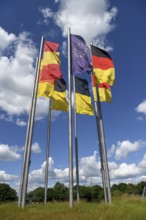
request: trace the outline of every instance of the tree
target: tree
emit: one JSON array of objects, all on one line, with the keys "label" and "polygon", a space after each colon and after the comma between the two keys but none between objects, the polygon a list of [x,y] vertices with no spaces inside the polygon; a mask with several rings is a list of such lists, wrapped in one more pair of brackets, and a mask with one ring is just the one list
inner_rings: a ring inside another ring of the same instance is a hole
[{"label": "tree", "polygon": [[87,201],[91,201],[92,199],[91,187],[87,186],[89,187],[85,186],[79,186],[80,196],[81,199],[85,199]]},{"label": "tree", "polygon": [[104,199],[104,195],[103,188],[101,186],[95,185],[91,187],[91,189],[92,201],[100,201]]},{"label": "tree", "polygon": [[44,188],[43,187],[40,187],[36,188],[36,189],[32,191],[27,194],[27,200],[34,202],[43,202],[44,200]]},{"label": "tree", "polygon": [[57,182],[54,186],[53,190],[54,188],[54,199],[59,201],[63,201],[68,200],[69,195],[68,190],[67,186],[66,188],[65,185],[59,182]]},{"label": "tree", "polygon": [[3,183],[4,184],[0,183],[0,201],[16,201],[17,199],[17,195],[16,190],[12,188],[7,184]]},{"label": "tree", "polygon": [[48,188],[47,195],[47,201],[53,201],[54,199],[54,189],[52,188]]},{"label": "tree", "polygon": [[139,195],[142,195],[144,187],[146,186],[146,182],[145,181],[141,181],[143,182],[138,183],[136,187]]}]

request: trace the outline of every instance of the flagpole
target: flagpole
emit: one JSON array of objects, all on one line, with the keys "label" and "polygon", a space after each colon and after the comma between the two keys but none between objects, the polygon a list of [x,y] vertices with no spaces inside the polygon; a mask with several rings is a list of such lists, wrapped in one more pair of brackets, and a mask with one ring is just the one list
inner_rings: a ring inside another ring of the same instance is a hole
[{"label": "flagpole", "polygon": [[26,160],[24,170],[23,186],[22,195],[22,200],[21,207],[24,207],[26,204],[26,197],[28,182],[28,178],[30,162],[31,150],[32,140],[33,132],[34,120],[36,104],[37,93],[38,85],[39,76],[41,59],[43,46],[44,42],[44,37],[42,36],[40,48],[38,63],[37,71],[36,75],[36,79],[35,82],[33,95],[31,105],[31,110],[29,114],[29,121],[30,125],[29,130],[29,134],[26,141],[26,145],[25,147],[27,152],[26,156]]},{"label": "flagpole", "polygon": [[[108,198],[107,192],[106,175],[105,162],[103,152],[102,140],[101,135],[101,129],[99,119],[99,115],[102,115],[100,114],[99,113],[99,107],[100,103],[99,105],[100,100],[98,90],[97,84],[96,86],[96,94],[97,100],[99,100],[99,102],[97,101],[94,101],[95,107],[95,113],[96,119],[97,131],[98,135],[99,147],[100,156],[101,168],[102,181],[104,193],[104,199],[106,204],[108,200]],[[93,76],[93,65],[92,67],[92,74]],[[93,45],[93,42],[91,42],[91,45]],[[91,77],[91,82],[92,80],[92,76]]]},{"label": "flagpole", "polygon": [[96,120],[98,135],[99,147],[100,157],[101,167],[102,181],[104,193],[104,198],[106,204],[107,202],[107,197],[106,182],[106,178],[104,165],[103,156],[102,148],[101,135],[99,121],[99,115],[98,108],[98,104],[95,100],[94,104],[95,102],[95,108]]},{"label": "flagpole", "polygon": [[73,152],[72,129],[72,85],[71,81],[72,83],[71,74],[71,43],[70,28],[68,28],[68,87],[69,93],[68,91],[69,107],[69,202],[71,209],[73,206]]},{"label": "flagpole", "polygon": [[50,144],[50,140],[51,124],[51,97],[49,100],[49,105],[48,120],[48,130],[47,139],[46,154],[46,158],[45,173],[45,185],[44,200],[44,204],[48,203],[47,202],[47,198],[48,184],[48,174],[49,170],[48,172],[49,168],[49,154]]},{"label": "flagpole", "polygon": [[[22,200],[23,182],[24,178],[24,173],[26,161],[27,150],[26,147],[24,148],[24,156],[23,160],[22,169],[20,183],[19,196],[18,205],[20,208]],[[28,139],[30,130],[30,118],[28,121],[27,127],[26,140],[25,146],[28,146],[26,145],[28,145],[27,141],[28,143]],[[36,60],[35,72],[35,76],[37,73],[38,63],[38,57]],[[30,97],[33,97],[34,90],[36,82],[36,77],[35,77],[35,81],[34,86],[32,92],[32,96]],[[30,111],[30,116],[31,114],[32,108],[30,108],[29,113]]]},{"label": "flagpole", "polygon": [[[101,149],[101,154],[99,154],[103,156],[100,156],[102,161],[102,163],[101,170],[103,167],[104,174],[103,172],[102,178],[104,178],[103,185],[105,196],[105,203],[107,198],[108,203],[111,204],[111,194],[110,181],[109,172],[107,156],[106,146],[105,137],[104,129],[103,124],[102,115],[101,104],[100,102],[99,91],[96,83],[96,93],[97,101],[95,101],[96,116],[97,120],[98,133],[98,137],[100,141],[99,140],[99,145]],[[93,72],[93,67],[92,69],[92,74]],[[93,43],[90,44],[93,45]]]},{"label": "flagpole", "polygon": [[74,93],[74,131],[75,135],[74,133],[75,137],[75,149],[76,165],[76,176],[77,192],[77,201],[78,203],[80,199],[79,192],[79,173],[78,158],[78,139],[77,124],[77,120],[76,109],[76,105],[75,90],[75,77],[73,74],[73,85],[74,91],[73,89]]},{"label": "flagpole", "polygon": [[97,101],[98,99],[97,104],[98,117],[100,130],[101,139],[103,154],[103,158],[105,170],[106,181],[107,193],[108,203],[111,204],[111,189],[110,184],[109,169],[108,165],[107,152],[106,147],[105,136],[103,123],[102,114],[100,99],[98,89],[96,84],[96,87]]}]

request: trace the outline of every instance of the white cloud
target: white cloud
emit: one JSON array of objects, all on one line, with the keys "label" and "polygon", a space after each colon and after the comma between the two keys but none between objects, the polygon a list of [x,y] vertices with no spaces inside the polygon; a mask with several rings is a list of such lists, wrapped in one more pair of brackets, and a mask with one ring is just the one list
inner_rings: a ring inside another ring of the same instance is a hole
[{"label": "white cloud", "polygon": [[112,145],[112,149],[114,146],[115,150],[115,157],[117,160],[122,158],[123,157],[127,157],[130,152],[135,152],[139,150],[142,146],[146,145],[146,143],[141,141],[141,140],[133,142],[133,143],[128,140],[127,140],[120,142],[121,141],[117,142],[117,143],[116,147],[115,145]]},{"label": "white cloud", "polygon": [[[45,172],[45,168],[46,162],[44,161],[41,166],[40,169],[34,170],[31,172],[30,171],[29,178],[29,187],[28,185],[29,191],[34,189],[39,186],[44,186]],[[52,158],[50,156],[49,161],[49,178],[55,177],[55,174],[53,166],[54,162]]]},{"label": "white cloud", "polygon": [[97,154],[96,150],[92,156],[90,156],[81,158],[81,160],[79,164],[80,174],[80,176],[90,177],[93,176],[97,176],[98,173],[99,175],[100,165],[99,161],[97,161]]},{"label": "white cloud", "polygon": [[116,148],[115,144],[114,146],[113,144],[110,149],[109,148],[107,155],[108,153],[108,157],[110,157],[114,155]]},{"label": "white cloud", "polygon": [[[146,153],[143,158],[138,164],[134,163],[126,164],[128,163],[123,163],[119,164],[113,161],[108,163],[109,165],[111,184],[123,182],[128,183],[134,183],[139,182],[146,179]],[[101,167],[99,158],[97,158],[97,152],[94,152],[93,155],[84,157],[79,161],[79,173],[80,185],[92,185],[97,184],[102,185],[101,173],[100,169]],[[65,184],[67,186],[68,186],[69,174],[69,169],[68,167],[61,169],[55,167],[55,164],[52,158],[50,156],[49,161],[49,187],[52,186],[58,181]],[[31,171],[29,175],[29,191],[35,189],[35,188],[40,186],[44,187],[45,166],[46,162],[43,162],[40,168],[35,170]],[[74,184],[76,184],[76,177],[75,166],[73,171],[74,175]]]},{"label": "white cloud", "polygon": [[[36,142],[32,144],[31,150],[32,152],[37,154],[40,153],[42,152],[40,151],[42,151],[40,146],[39,143]],[[18,151],[24,151],[25,146],[18,148]]]},{"label": "white cloud", "polygon": [[[13,42],[14,43],[13,48],[11,52],[11,56],[2,55],[0,58],[0,109],[6,113],[0,116],[0,120],[13,121],[13,116],[19,116],[25,114],[27,114],[30,107],[30,102],[34,80],[34,76],[35,72],[34,63],[37,55],[37,51],[34,44],[30,38],[29,33],[24,32],[12,38],[13,34],[8,34],[5,30],[1,28],[0,35],[0,39],[8,35],[10,39],[6,45],[5,43],[5,47],[1,47],[0,43],[0,50],[5,49]],[[36,115],[36,120],[40,120],[47,116],[48,112],[48,99],[43,98],[37,100],[36,112],[35,117]],[[53,121],[59,116],[61,112],[52,111],[52,119]],[[18,118],[16,120],[16,124],[23,127],[26,123]]]},{"label": "white cloud", "polygon": [[41,151],[41,150],[40,146],[37,142],[33,144],[31,149],[33,153],[40,153]]},{"label": "white cloud", "polygon": [[20,159],[21,155],[16,152],[18,149],[18,147],[9,146],[7,145],[1,144],[0,147],[0,160],[10,161],[14,161]]},{"label": "white cloud", "polygon": [[[36,49],[33,44],[33,43],[29,37],[28,33],[23,32],[17,37],[15,37],[15,46],[13,49],[12,55],[9,57],[2,55],[0,58],[0,109],[1,109],[6,112],[10,115],[19,115],[27,112],[28,110],[28,105],[32,88],[33,81],[34,77],[34,68],[33,64],[36,57]],[[4,28],[3,31],[5,32]]]},{"label": "white cloud", "polygon": [[48,25],[49,21],[49,17],[50,19],[53,15],[53,14],[52,10],[48,7],[44,8],[39,8],[39,10],[42,14],[44,19],[43,22],[39,22],[41,21],[37,22],[37,24],[45,23],[44,24]]},{"label": "white cloud", "polygon": [[135,176],[140,174],[140,170],[139,169],[136,165],[137,164],[132,163],[132,164],[121,163],[123,164],[120,164],[119,167],[118,165],[116,169],[113,169],[110,171],[111,179],[124,179],[132,177],[136,177]]},{"label": "white cloud", "polygon": [[[97,160],[97,154],[96,150],[93,154],[93,155],[81,158],[79,162],[79,173],[80,185],[84,184],[85,185],[99,184],[102,185],[101,172],[100,170],[101,166],[99,158]],[[124,181],[129,181],[138,176],[142,174],[142,169],[137,165],[133,163],[131,164],[121,163],[123,164],[118,164],[114,162],[109,162],[110,178],[112,182],[113,183],[119,181],[119,182]],[[54,166],[54,162],[52,158],[49,158],[49,183],[52,179],[54,183],[58,180],[68,186],[69,170],[69,168],[67,167],[63,169],[59,169],[55,167]],[[43,162],[40,169],[34,170],[30,173],[29,178],[29,190],[31,190],[39,186],[44,186],[45,165],[47,163]],[[73,171],[74,175],[74,184],[76,184],[76,176],[75,167]]]},{"label": "white cloud", "polygon": [[63,41],[61,48],[62,53],[66,58],[67,56],[67,41]]},{"label": "white cloud", "polygon": [[105,36],[114,28],[113,21],[117,13],[117,8],[114,7],[108,10],[108,8],[109,4],[107,0],[91,0],[93,1],[87,0],[69,0],[71,1],[61,0],[60,3],[59,11],[54,15],[54,18],[57,25],[61,28],[63,35],[63,36],[67,36],[67,31],[68,27],[70,27],[73,34],[82,35],[80,36],[84,37],[88,44],[90,44],[92,40],[93,42],[97,44],[103,46],[105,46]]},{"label": "white cloud", "polygon": [[44,18],[48,18],[53,16],[53,14],[52,10],[48,7],[46,8],[44,8],[40,9],[42,8],[39,9],[42,14],[43,14]]},{"label": "white cloud", "polygon": [[9,34],[9,33],[5,31],[1,26],[0,28],[0,52],[1,52],[5,49],[13,42],[16,40],[16,36],[12,33]]},{"label": "white cloud", "polygon": [[139,113],[144,113],[142,114],[146,115],[146,100],[143,101],[143,102],[139,104],[136,108],[136,111]]},{"label": "white cloud", "polygon": [[138,166],[141,170],[141,173],[142,175],[146,175],[146,153],[143,158],[139,163]]},{"label": "white cloud", "polygon": [[18,118],[17,117],[16,124],[21,127],[26,126],[27,123],[22,120],[21,120]]},{"label": "white cloud", "polygon": [[138,119],[136,120],[143,121],[144,119],[144,118],[140,116],[136,118]]},{"label": "white cloud", "polygon": [[0,120],[4,120],[9,122],[13,122],[13,117],[14,116],[10,115],[1,114],[0,116]]},{"label": "white cloud", "polygon": [[0,170],[0,182],[5,182],[3,183],[8,182],[10,182],[16,180],[18,177],[19,176],[7,174],[5,171]]},{"label": "white cloud", "polygon": [[[36,113],[35,118],[36,120],[40,120],[44,118],[44,117],[48,115],[49,103],[48,99],[43,97],[41,97],[37,99],[36,108]],[[57,116],[58,118],[61,113],[61,111],[51,111],[51,121],[52,121],[56,120]]]}]

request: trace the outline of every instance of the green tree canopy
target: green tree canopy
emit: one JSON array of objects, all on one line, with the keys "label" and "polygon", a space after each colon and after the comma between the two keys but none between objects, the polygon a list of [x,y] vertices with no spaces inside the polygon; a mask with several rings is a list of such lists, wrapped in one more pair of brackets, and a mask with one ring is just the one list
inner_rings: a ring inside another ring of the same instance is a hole
[{"label": "green tree canopy", "polygon": [[17,200],[17,194],[15,189],[11,188],[8,184],[4,183],[0,183],[0,201],[3,201],[1,202],[6,201],[13,201]]}]

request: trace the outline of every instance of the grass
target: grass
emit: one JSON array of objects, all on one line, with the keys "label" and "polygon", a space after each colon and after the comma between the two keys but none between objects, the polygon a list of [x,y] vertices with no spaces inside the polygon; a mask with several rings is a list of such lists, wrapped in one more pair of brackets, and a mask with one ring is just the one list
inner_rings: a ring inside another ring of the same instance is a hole
[{"label": "grass", "polygon": [[53,202],[46,204],[48,205],[38,204],[28,205],[23,209],[18,207],[16,203],[6,203],[0,205],[0,219],[3,220],[146,220],[146,200],[143,200],[139,197],[123,197],[120,199],[114,199],[110,206],[103,203],[91,203],[83,202],[75,203],[73,208],[70,208],[68,202]]}]

